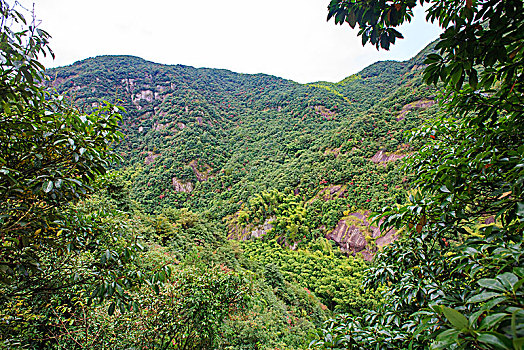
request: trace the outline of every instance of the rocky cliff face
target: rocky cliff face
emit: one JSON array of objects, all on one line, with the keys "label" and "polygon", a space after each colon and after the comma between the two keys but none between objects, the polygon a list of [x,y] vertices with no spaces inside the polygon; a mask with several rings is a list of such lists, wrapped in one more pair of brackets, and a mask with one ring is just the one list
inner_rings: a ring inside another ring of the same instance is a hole
[{"label": "rocky cliff face", "polygon": [[[361,254],[365,260],[370,261],[380,248],[390,243],[397,239],[396,231],[392,229],[382,233],[379,228],[370,224],[369,219],[370,211],[353,212],[341,219],[333,230],[325,234],[326,239],[334,241],[345,254],[352,255]],[[236,213],[227,219],[228,239],[245,240],[262,237],[270,231],[273,227],[272,222],[275,218],[273,217],[266,219],[264,223],[259,225],[249,224],[245,226],[238,224]],[[281,237],[279,243],[293,249],[297,249],[298,241],[291,244]]]},{"label": "rocky cliff face", "polygon": [[387,152],[382,151],[378,151],[370,160],[375,163],[382,163],[394,161],[405,157],[409,154],[400,154],[392,153],[388,154]]},{"label": "rocky cliff face", "polygon": [[197,178],[199,182],[206,181],[209,177],[212,170],[210,166],[207,164],[199,165],[198,161],[196,160],[192,160],[188,165],[191,167]]},{"label": "rocky cliff face", "polygon": [[397,238],[395,230],[390,230],[386,232],[380,232],[379,228],[371,225],[368,221],[369,211],[362,212],[364,213],[355,212],[341,219],[333,231],[326,234],[327,239],[335,241],[343,252],[353,255],[361,253],[365,260],[371,260],[378,249],[392,242]]},{"label": "rocky cliff face", "polygon": [[192,183],[190,182],[185,183],[180,180],[173,178],[172,180],[172,184],[174,191],[179,192],[184,192],[188,193],[192,191],[193,191],[194,187]]},{"label": "rocky cliff face", "polygon": [[161,154],[154,154],[151,152],[149,152],[144,161],[145,164],[148,165],[152,163],[155,159],[161,156]]},{"label": "rocky cliff face", "polygon": [[236,220],[229,220],[228,229],[228,239],[247,240],[253,238],[260,238],[272,229],[273,225],[270,223],[276,218],[272,217],[265,220],[265,222],[261,225],[256,226],[251,224],[244,227],[239,225]]},{"label": "rocky cliff face", "polygon": [[403,120],[408,112],[415,109],[423,109],[428,108],[432,106],[436,103],[434,100],[422,99],[423,100],[416,101],[408,104],[404,106],[398,115],[396,119],[398,121]]}]

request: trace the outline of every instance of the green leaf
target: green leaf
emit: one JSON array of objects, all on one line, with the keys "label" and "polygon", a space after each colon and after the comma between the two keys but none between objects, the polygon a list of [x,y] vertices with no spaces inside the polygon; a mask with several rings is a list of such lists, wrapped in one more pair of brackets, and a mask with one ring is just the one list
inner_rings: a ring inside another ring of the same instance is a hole
[{"label": "green leaf", "polygon": [[34,84],[33,76],[31,74],[28,70],[27,68],[22,68],[21,71],[28,82],[30,85]]},{"label": "green leaf", "polygon": [[482,310],[480,310],[470,315],[468,319],[470,325],[474,325],[477,321],[477,319],[486,311]]},{"label": "green leaf", "polygon": [[485,278],[486,279],[480,279],[477,283],[481,286],[485,288],[502,291],[506,291],[506,290],[501,283],[497,280],[493,279],[489,279]]},{"label": "green leaf", "polygon": [[121,284],[116,283],[115,288],[116,286],[116,291],[121,297],[123,294],[123,290],[121,286],[119,285]]},{"label": "green leaf", "polygon": [[442,60],[442,57],[440,55],[432,53],[433,54],[429,54],[424,62],[425,64],[429,64],[437,62]]},{"label": "green leaf", "polygon": [[524,203],[522,202],[518,202],[517,205],[517,216],[522,217],[520,218],[524,218]]},{"label": "green leaf", "polygon": [[514,349],[518,350],[522,350],[524,346],[524,337],[520,337],[520,338],[513,339],[513,343]]},{"label": "green leaf", "polygon": [[475,295],[467,300],[467,303],[476,303],[485,301],[495,297],[501,295],[500,293],[496,292],[483,292],[480,294]]},{"label": "green leaf", "polygon": [[466,317],[456,310],[448,307],[443,307],[442,311],[443,311],[444,315],[446,318],[451,324],[455,329],[460,330],[467,328],[469,325],[469,323]]},{"label": "green leaf", "polygon": [[340,24],[342,24],[344,21],[346,16],[346,12],[342,10],[339,10],[337,14],[335,16],[335,23]]},{"label": "green leaf", "polygon": [[388,50],[389,50],[390,45],[389,38],[387,34],[388,33],[382,33],[380,36],[380,45],[383,49]]},{"label": "green leaf", "polygon": [[451,193],[451,191],[445,186],[447,185],[443,185],[440,187],[440,191],[444,193]]},{"label": "green leaf", "polygon": [[506,338],[501,334],[494,332],[481,332],[477,339],[480,342],[494,347],[497,349],[511,349],[512,347],[512,343],[510,343],[509,339]]},{"label": "green leaf", "polygon": [[508,272],[505,273],[496,277],[499,281],[501,281],[506,291],[512,291],[514,286],[518,283],[518,278],[515,274]]},{"label": "green leaf", "polygon": [[478,85],[478,80],[477,71],[474,69],[473,68],[470,72],[469,77],[469,82],[470,86],[474,89],[476,89]]},{"label": "green leaf", "polygon": [[447,329],[439,334],[436,339],[438,341],[431,345],[431,349],[445,349],[449,348],[449,346],[456,343],[458,339],[458,336],[461,332],[455,329]]},{"label": "green leaf", "polygon": [[114,314],[115,308],[116,307],[115,302],[112,302],[109,307],[108,310],[109,317],[110,316],[112,316]]},{"label": "green leaf", "polygon": [[375,27],[371,29],[370,41],[372,44],[376,44],[377,43],[378,35],[378,31]]},{"label": "green leaf", "polygon": [[456,85],[462,76],[463,74],[463,69],[461,65],[459,64],[457,64],[452,70],[450,74],[452,84],[455,85]]},{"label": "green leaf", "polygon": [[42,185],[42,189],[45,193],[49,193],[53,188],[53,182],[49,180],[46,180]]},{"label": "green leaf", "polygon": [[356,24],[357,19],[355,14],[352,10],[350,13],[349,11],[347,18],[346,16],[346,20],[352,29],[354,29]]},{"label": "green leaf", "polygon": [[397,38],[402,39],[404,38],[402,34],[393,28],[390,28],[390,30],[394,35]]},{"label": "green leaf", "polygon": [[509,317],[509,315],[505,313],[498,313],[496,314],[490,315],[484,318],[481,323],[481,327],[485,329],[491,328],[493,327],[500,322],[506,317]]}]

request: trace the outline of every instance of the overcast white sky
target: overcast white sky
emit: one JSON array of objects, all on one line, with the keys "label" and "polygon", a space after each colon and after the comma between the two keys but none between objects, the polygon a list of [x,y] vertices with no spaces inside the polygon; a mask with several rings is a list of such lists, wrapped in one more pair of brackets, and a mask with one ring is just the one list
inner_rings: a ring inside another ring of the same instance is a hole
[{"label": "overcast white sky", "polygon": [[332,21],[326,22],[328,0],[183,0],[19,0],[25,7],[30,8],[34,5],[36,17],[42,21],[40,27],[52,34],[51,46],[56,55],[55,61],[45,60],[44,64],[48,67],[67,65],[82,59],[99,55],[116,54],[134,55],[154,62],[168,64],[182,64],[197,67],[223,68],[242,73],[264,73],[274,75],[304,83],[322,80],[336,82],[379,60],[405,60],[413,56],[430,42],[438,37],[440,31],[437,26],[425,23],[425,15],[420,11],[416,13],[415,20],[401,29],[406,39],[398,41],[390,51],[379,51],[371,46],[362,47],[360,37],[348,25],[338,26]]}]

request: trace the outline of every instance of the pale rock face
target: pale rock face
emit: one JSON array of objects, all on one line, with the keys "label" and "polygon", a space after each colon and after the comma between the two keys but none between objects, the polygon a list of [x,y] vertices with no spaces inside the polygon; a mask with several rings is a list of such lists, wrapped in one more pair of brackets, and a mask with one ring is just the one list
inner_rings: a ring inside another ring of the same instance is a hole
[{"label": "pale rock face", "polygon": [[319,114],[324,117],[333,117],[337,114],[334,112],[333,112],[324,106],[320,105],[316,105],[318,106],[314,106],[314,110]]},{"label": "pale rock face", "polygon": [[370,160],[374,163],[379,163],[395,161],[396,160],[401,159],[407,156],[409,154],[392,154],[388,155],[383,151],[378,151]]},{"label": "pale rock face", "polygon": [[143,90],[138,93],[134,95],[133,99],[132,99],[134,104],[139,104],[137,103],[141,100],[146,100],[146,101],[151,103],[154,99],[155,97],[153,91],[149,90]]},{"label": "pale rock face", "polygon": [[433,100],[421,99],[423,100],[416,101],[408,104],[404,106],[403,107],[396,119],[398,121],[403,120],[408,112],[411,110],[416,109],[423,109],[428,108],[437,103]]},{"label": "pale rock face", "polygon": [[255,237],[258,238],[264,235],[270,230],[274,227],[273,226],[271,223],[272,220],[269,220],[269,219],[265,221],[264,224],[256,228],[249,233],[251,233],[251,237]]},{"label": "pale rock face", "polygon": [[183,183],[182,181],[175,178],[172,178],[172,183],[173,187],[176,192],[183,192],[188,193],[192,191],[193,191],[194,188],[192,183],[191,182]]},{"label": "pale rock face", "polygon": [[155,123],[153,127],[153,129],[159,131],[164,129],[168,126],[161,123]]},{"label": "pale rock face", "polygon": [[161,154],[157,154],[149,153],[147,157],[145,159],[145,164],[147,165],[151,163],[157,158],[161,156]]},{"label": "pale rock face", "polygon": [[234,219],[231,224],[228,225],[228,239],[232,239],[247,240],[251,238],[259,238],[265,235],[269,231],[273,228],[272,222],[276,217],[271,217],[266,219],[263,224],[256,226],[250,225],[243,227],[237,224]]},{"label": "pale rock face", "polygon": [[[349,254],[361,253],[365,260],[371,260],[379,248],[389,244],[398,238],[395,230],[392,229],[386,232],[381,232],[379,228],[371,225],[367,220],[369,215],[368,211],[361,213],[352,213],[348,216],[340,220],[334,230],[326,234],[325,238],[335,241],[342,251]],[[366,235],[375,240],[375,245],[373,248],[366,239]]]},{"label": "pale rock face", "polygon": [[133,90],[135,83],[134,85],[135,80],[133,79],[122,79],[121,81],[123,85],[124,85],[127,92],[131,92]]}]

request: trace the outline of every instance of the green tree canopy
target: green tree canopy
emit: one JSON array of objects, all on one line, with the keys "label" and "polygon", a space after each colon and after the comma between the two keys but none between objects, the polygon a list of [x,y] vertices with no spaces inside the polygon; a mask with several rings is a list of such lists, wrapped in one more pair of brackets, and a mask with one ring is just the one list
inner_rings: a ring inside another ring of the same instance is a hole
[{"label": "green tree canopy", "polygon": [[118,159],[111,146],[123,136],[118,130],[121,109],[108,104],[88,114],[82,113],[46,86],[44,68],[38,61],[38,55],[53,54],[48,47],[49,34],[26,21],[18,5],[0,1],[1,23],[0,34],[0,302],[2,313],[0,320],[0,338],[8,343],[30,328],[37,333],[25,337],[41,341],[50,322],[45,315],[52,312],[47,305],[58,297],[62,305],[74,305],[78,297],[101,300],[114,297],[122,307],[131,300],[124,290],[137,280],[137,271],[130,269],[137,247],[132,239],[133,231],[107,208],[90,206],[80,202],[92,191],[98,177],[105,174],[110,163]]},{"label": "green tree canopy", "polygon": [[[436,52],[427,56],[424,76],[427,84],[438,84],[445,88],[440,97],[441,115],[411,135],[424,146],[408,161],[406,171],[415,175],[413,186],[417,189],[406,205],[386,209],[377,217],[384,219],[384,226],[395,226],[403,232],[401,238],[377,256],[367,276],[367,286],[388,286],[383,305],[362,318],[341,317],[329,323],[317,345],[321,347],[349,348],[516,349],[522,349],[524,342],[524,305],[522,243],[524,224],[524,202],[522,196],[524,177],[523,113],[524,89],[523,84],[524,14],[522,1],[455,1],[434,0],[419,2],[429,4],[427,19],[438,22],[444,30],[435,48]],[[345,1],[333,0],[330,5],[328,18],[334,17],[337,23],[348,22],[352,28],[358,23],[363,40],[386,49],[402,35],[393,28],[410,19],[417,1]]]}]

